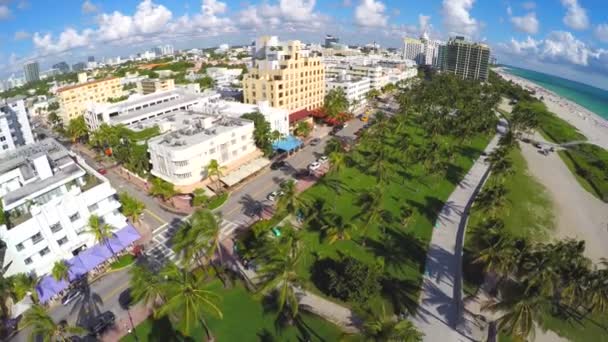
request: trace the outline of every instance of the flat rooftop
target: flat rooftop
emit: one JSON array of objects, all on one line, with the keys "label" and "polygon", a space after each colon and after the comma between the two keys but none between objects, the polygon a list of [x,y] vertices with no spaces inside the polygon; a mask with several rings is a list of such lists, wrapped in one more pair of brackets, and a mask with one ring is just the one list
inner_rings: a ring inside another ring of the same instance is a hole
[{"label": "flat rooftop", "polygon": [[171,113],[165,114],[148,121],[150,125],[157,125],[161,126],[169,124],[171,126],[168,132],[160,136],[154,137],[148,141],[148,145],[161,145],[179,149],[184,149],[210,140],[224,133],[229,132],[239,127],[249,125],[253,125],[253,121],[237,118],[214,115],[192,111],[179,111]]},{"label": "flat rooftop", "polygon": [[7,172],[20,167],[26,167],[30,164],[32,159],[41,154],[46,154],[51,162],[62,164],[61,161],[65,158],[69,158],[68,151],[65,147],[52,138],[47,138],[36,143],[19,147],[11,151],[0,154],[0,174]]}]

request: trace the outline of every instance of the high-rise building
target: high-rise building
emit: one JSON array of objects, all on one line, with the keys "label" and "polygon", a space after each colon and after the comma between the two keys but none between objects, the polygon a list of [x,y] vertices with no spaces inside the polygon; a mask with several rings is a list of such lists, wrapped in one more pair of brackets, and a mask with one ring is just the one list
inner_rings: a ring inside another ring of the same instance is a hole
[{"label": "high-rise building", "polygon": [[487,45],[479,43],[467,41],[462,37],[456,37],[449,40],[446,46],[445,55],[445,59],[443,63],[443,70],[456,75],[460,78],[465,79],[486,81],[488,77],[488,69],[490,54],[490,49]]},{"label": "high-rise building", "polygon": [[324,47],[327,48],[331,48],[333,44],[338,44],[340,40],[339,38],[332,35],[326,35],[325,38]]},{"label": "high-rise building", "polygon": [[58,72],[65,73],[66,73],[70,71],[70,66],[64,61],[63,61],[53,65],[53,69],[56,69],[60,71]]},{"label": "high-rise building", "polygon": [[424,64],[425,60],[425,50],[426,50],[424,42],[422,40],[408,37],[403,38],[404,45],[403,50],[403,58],[405,59],[414,60],[418,65]]},{"label": "high-rise building", "polygon": [[244,103],[255,104],[261,101],[268,101],[271,107],[284,108],[293,111],[304,109],[316,109],[323,105],[325,93],[325,74],[323,62],[318,55],[304,48],[300,41],[279,42],[277,36],[265,36],[256,40],[255,47],[253,53],[254,64],[243,77]]},{"label": "high-rise building", "polygon": [[168,44],[166,45],[160,45],[156,47],[153,48],[153,52],[154,52],[156,56],[160,56],[173,55],[174,53],[174,49],[172,45]]},{"label": "high-rise building", "polygon": [[24,72],[26,83],[36,82],[40,79],[39,70],[39,65],[37,61],[32,61],[34,62],[29,62],[24,65]]},{"label": "high-rise building", "polygon": [[72,65],[72,70],[75,72],[81,71],[86,69],[87,67],[87,63],[81,62],[79,62]]},{"label": "high-rise building", "polygon": [[88,56],[87,61],[88,62],[95,62],[95,57],[93,56]]},{"label": "high-rise building", "polygon": [[122,86],[120,82],[120,78],[114,77],[102,79],[66,87],[62,88],[57,91],[57,96],[59,97],[60,111],[64,125],[67,125],[69,121],[83,115],[89,104],[96,102],[104,102],[111,98],[117,98],[123,96]]},{"label": "high-rise building", "polygon": [[0,154],[14,149],[18,147],[33,143],[34,139],[30,125],[27,110],[23,98],[11,98],[13,99],[0,100]]}]

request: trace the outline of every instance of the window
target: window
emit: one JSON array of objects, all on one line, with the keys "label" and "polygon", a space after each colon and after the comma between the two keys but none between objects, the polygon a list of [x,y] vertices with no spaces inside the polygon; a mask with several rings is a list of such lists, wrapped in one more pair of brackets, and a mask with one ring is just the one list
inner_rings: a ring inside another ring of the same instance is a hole
[{"label": "window", "polygon": [[187,166],[188,164],[188,160],[183,160],[185,161],[176,161],[174,162],[175,166],[180,167]]},{"label": "window", "polygon": [[50,253],[50,249],[47,247],[46,247],[39,252],[39,253],[41,257],[43,257],[48,254]]},{"label": "window", "polygon": [[23,244],[21,243],[20,243],[16,245],[16,250],[19,251],[23,250],[24,248]]},{"label": "window", "polygon": [[98,209],[99,207],[98,203],[95,203],[89,206],[88,207],[89,212],[91,212],[91,213]]},{"label": "window", "polygon": [[247,146],[243,146],[242,149],[243,152],[245,152],[247,148]]},{"label": "window", "polygon": [[58,232],[58,231],[62,230],[62,228],[61,224],[58,222],[50,226],[51,231],[54,233]]},{"label": "window", "polygon": [[43,238],[40,232],[37,233],[31,237],[32,240],[34,244],[36,244],[43,240]]},{"label": "window", "polygon": [[242,141],[245,141],[247,139],[246,135],[242,135],[241,138]]},{"label": "window", "polygon": [[232,145],[236,145],[236,141],[237,143],[236,139],[232,139],[231,142]]},{"label": "window", "polygon": [[216,152],[215,148],[211,148],[209,151],[210,154],[214,154]]},{"label": "window", "polygon": [[57,241],[58,245],[60,245],[60,246],[68,242],[67,236],[66,238],[64,235],[64,237],[58,240]]},{"label": "window", "polygon": [[79,219],[80,219],[80,215],[78,212],[74,214],[69,217],[70,221],[73,222]]},{"label": "window", "polygon": [[32,259],[28,257],[28,259],[27,257],[24,261],[25,265],[29,265],[32,264]]}]

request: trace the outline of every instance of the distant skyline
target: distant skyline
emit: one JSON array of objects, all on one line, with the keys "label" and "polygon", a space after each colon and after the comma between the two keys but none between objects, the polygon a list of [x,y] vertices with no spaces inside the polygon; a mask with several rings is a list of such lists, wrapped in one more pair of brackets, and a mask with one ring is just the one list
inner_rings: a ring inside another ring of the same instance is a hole
[{"label": "distant skyline", "polygon": [[43,70],[60,61],[86,61],[86,56],[95,55],[99,61],[104,56],[124,56],[162,44],[173,44],[177,49],[216,46],[222,43],[243,45],[262,34],[274,34],[282,38],[321,43],[325,34],[334,34],[349,44],[366,44],[375,40],[383,46],[401,48],[402,36],[417,36],[427,30],[432,38],[445,39],[454,34],[463,34],[474,40],[483,41],[490,45],[499,62],[548,73],[603,88],[608,90],[608,22],[604,0],[435,0],[423,1],[401,0],[201,0],[120,0],[69,0],[52,2],[37,0],[0,0],[0,77],[4,78],[13,73],[21,74],[26,60],[37,59]]}]

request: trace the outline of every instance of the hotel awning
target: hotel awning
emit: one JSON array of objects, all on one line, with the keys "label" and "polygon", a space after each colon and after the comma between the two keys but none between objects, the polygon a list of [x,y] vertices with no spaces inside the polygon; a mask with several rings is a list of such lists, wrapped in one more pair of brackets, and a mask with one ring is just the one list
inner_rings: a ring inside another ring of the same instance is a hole
[{"label": "hotel awning", "polygon": [[266,158],[257,158],[235,170],[227,175],[219,179],[227,186],[231,187],[237,184],[246,178],[270,164],[270,160]]}]

